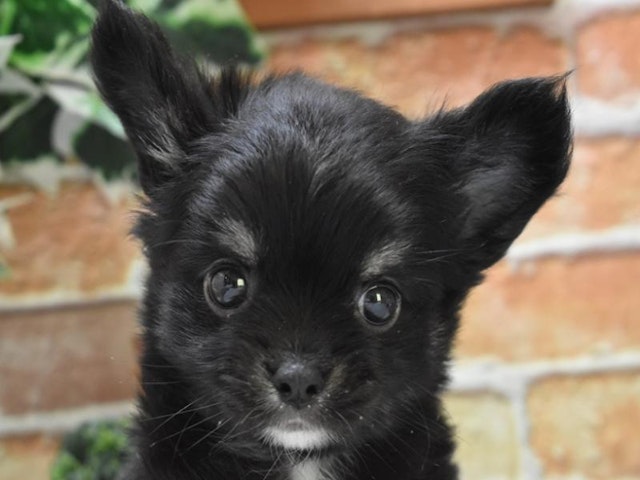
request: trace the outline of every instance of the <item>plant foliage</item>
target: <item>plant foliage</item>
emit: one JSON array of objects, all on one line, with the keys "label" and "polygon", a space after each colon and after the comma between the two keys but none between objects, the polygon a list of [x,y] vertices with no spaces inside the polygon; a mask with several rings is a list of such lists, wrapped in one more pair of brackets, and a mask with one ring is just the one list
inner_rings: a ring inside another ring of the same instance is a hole
[{"label": "plant foliage", "polygon": [[64,438],[60,452],[52,468],[51,480],[115,480],[129,452],[127,434],[128,422],[123,420],[117,421],[108,421],[86,424],[69,434]]},{"label": "plant foliage", "polygon": [[[87,61],[90,30],[95,17],[97,0],[1,0],[0,5],[0,161],[2,165],[52,158],[61,163],[83,163],[99,171],[108,179],[133,172],[134,158],[119,121],[100,99],[91,79]],[[202,62],[253,64],[260,60],[262,54],[252,30],[245,20],[235,0],[128,0],[131,6],[144,12],[161,24],[178,47],[196,53]]]}]

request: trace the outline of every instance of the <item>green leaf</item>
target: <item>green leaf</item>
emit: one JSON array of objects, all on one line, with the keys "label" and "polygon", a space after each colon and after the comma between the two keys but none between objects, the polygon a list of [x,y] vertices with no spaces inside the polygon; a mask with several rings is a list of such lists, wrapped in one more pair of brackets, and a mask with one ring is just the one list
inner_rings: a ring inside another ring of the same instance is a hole
[{"label": "green leaf", "polygon": [[[22,37],[21,35],[8,35],[4,36],[0,36],[0,72],[5,69],[10,56],[16,44],[17,44],[21,41]],[[0,18],[2,18],[2,10],[0,6]]]},{"label": "green leaf", "polygon": [[0,162],[21,161],[33,160],[42,155],[48,154],[52,151],[51,138],[51,125],[58,109],[57,105],[49,99],[44,97],[25,113],[16,119],[5,129],[0,134]]},{"label": "green leaf", "polygon": [[241,62],[253,64],[258,62],[265,53],[257,42],[255,33],[250,25],[246,20],[243,12],[236,1],[230,0],[219,0],[215,2],[208,0],[198,0],[170,1],[164,0],[157,12],[150,12],[153,18],[159,22],[165,29],[172,42],[181,50],[200,54],[217,63],[236,63]]},{"label": "green leaf", "polygon": [[58,457],[53,465],[51,475],[51,480],[69,480],[73,478],[78,478],[75,474],[81,467],[80,462],[68,452],[62,452]]},{"label": "green leaf", "polygon": [[83,425],[63,438],[62,450],[54,464],[51,474],[52,480],[115,480],[123,465],[130,451],[126,432],[128,427],[128,421],[104,421]]},{"label": "green leaf", "polygon": [[109,180],[125,176],[132,176],[135,170],[135,154],[128,141],[113,135],[108,131],[93,123],[88,123],[77,135],[73,143],[74,150],[83,163],[102,173],[105,179]]},{"label": "green leaf", "polygon": [[0,95],[0,112],[5,112],[0,117],[0,131],[6,129],[12,122],[16,118],[20,116],[32,107],[38,99],[34,100],[23,94],[15,94]]},{"label": "green leaf", "polygon": [[[131,0],[127,3],[133,8],[145,12],[148,14],[160,8],[163,2],[162,0]],[[179,2],[183,0],[181,0],[175,0]]]},{"label": "green leaf", "polygon": [[7,93],[15,93],[19,92],[27,94],[30,96],[38,96],[42,93],[42,89],[27,76],[10,68],[6,68],[0,72],[0,94]]},{"label": "green leaf", "polygon": [[88,49],[88,36],[95,13],[94,9],[83,0],[2,0],[8,4],[2,8],[12,12],[10,23],[4,20],[6,33],[21,34],[24,39],[16,46],[9,63],[14,67],[34,74],[59,65],[75,66]]},{"label": "green leaf", "polygon": [[0,132],[4,131],[15,119],[21,116],[33,107],[42,98],[42,92],[39,86],[35,84],[27,77],[10,69],[6,69],[0,73]]},{"label": "green leaf", "polygon": [[95,90],[88,90],[74,86],[54,83],[47,83],[44,88],[48,95],[63,109],[78,115],[90,122],[100,126],[106,129],[113,135],[120,138],[125,139],[126,137],[124,130],[118,118],[105,104]]},{"label": "green leaf", "polygon": [[166,0],[161,2],[159,11],[161,11],[168,24],[173,25],[181,24],[193,19],[200,19],[205,23],[222,25],[221,24],[241,22],[247,24],[244,14],[236,0],[219,0],[215,1],[207,0],[193,0],[171,1]]},{"label": "green leaf", "polygon": [[11,32],[11,27],[14,21],[17,11],[17,3],[14,1],[7,0],[0,3],[0,36],[9,35]]},{"label": "green leaf", "polygon": [[238,63],[254,64],[260,61],[263,55],[253,46],[251,33],[247,27],[240,23],[213,26],[199,19],[192,19],[175,30],[169,30],[167,33],[173,43],[181,50],[195,52],[205,56],[208,60],[219,64]]}]

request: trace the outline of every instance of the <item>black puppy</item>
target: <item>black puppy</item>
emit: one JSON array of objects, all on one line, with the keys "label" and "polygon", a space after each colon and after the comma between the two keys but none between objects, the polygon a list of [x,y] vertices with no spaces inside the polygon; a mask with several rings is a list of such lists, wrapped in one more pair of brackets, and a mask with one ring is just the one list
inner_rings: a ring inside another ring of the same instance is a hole
[{"label": "black puppy", "polygon": [[533,78],[497,84],[468,106],[415,121],[352,91],[337,88],[295,73],[254,82],[231,70],[209,77],[175,55],[157,26],[117,1],[106,1],[93,31],[93,68],[101,93],[122,121],[139,158],[139,175],[147,200],[134,232],[144,243],[150,270],[141,316],[143,329],[142,380],[134,455],[122,477],[127,480],[419,480],[457,479],[452,432],[442,413],[440,395],[447,380],[447,364],[462,301],[486,268],[499,259],[536,211],[565,178],[572,144],[564,78]]}]

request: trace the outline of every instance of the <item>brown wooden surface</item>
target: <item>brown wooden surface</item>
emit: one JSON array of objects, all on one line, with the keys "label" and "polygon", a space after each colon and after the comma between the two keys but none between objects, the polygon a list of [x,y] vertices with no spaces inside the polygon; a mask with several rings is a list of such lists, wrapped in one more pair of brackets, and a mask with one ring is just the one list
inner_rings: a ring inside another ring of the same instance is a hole
[{"label": "brown wooden surface", "polygon": [[322,23],[365,20],[423,15],[455,11],[532,6],[542,6],[551,4],[553,0],[239,0],[253,24],[260,29],[265,29]]}]

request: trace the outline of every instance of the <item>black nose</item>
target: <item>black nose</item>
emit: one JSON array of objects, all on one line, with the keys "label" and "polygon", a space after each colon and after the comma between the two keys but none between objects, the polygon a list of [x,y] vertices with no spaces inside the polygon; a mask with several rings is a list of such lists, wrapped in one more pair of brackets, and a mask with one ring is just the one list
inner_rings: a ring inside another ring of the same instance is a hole
[{"label": "black nose", "polygon": [[323,390],[324,386],[324,381],[318,368],[300,361],[284,361],[278,368],[272,378],[272,382],[279,394],[282,401],[298,408],[307,404]]}]

